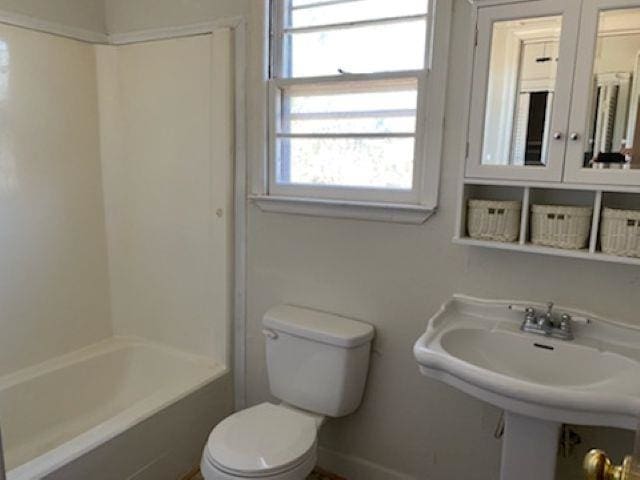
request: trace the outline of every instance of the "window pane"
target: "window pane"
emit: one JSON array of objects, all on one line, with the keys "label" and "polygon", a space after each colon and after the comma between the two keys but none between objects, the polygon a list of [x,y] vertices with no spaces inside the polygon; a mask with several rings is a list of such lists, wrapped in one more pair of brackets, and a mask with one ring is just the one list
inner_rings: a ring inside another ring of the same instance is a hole
[{"label": "window pane", "polygon": [[364,73],[424,69],[426,29],[426,20],[416,20],[404,22],[316,32],[294,33],[285,35],[285,45],[289,45],[290,59],[289,71],[291,77],[299,77],[337,75],[341,72],[352,73]]},{"label": "window pane", "polygon": [[341,118],[334,116],[325,119],[307,120],[292,120],[290,124],[290,133],[367,133],[371,132],[380,133],[412,133],[415,129],[415,115],[413,116],[403,116],[380,118],[367,117],[355,118]]},{"label": "window pane", "polygon": [[384,188],[408,190],[412,189],[414,138],[385,138],[381,139],[343,138],[287,138],[279,140],[281,153],[277,167],[277,182],[281,184],[300,184],[330,186]]},{"label": "window pane", "polygon": [[356,0],[349,2],[315,6],[307,8],[293,8],[291,14],[291,27],[304,27],[377,19],[423,14],[427,13],[428,0],[406,0],[400,1],[378,0]]},{"label": "window pane", "polygon": [[403,81],[343,83],[320,86],[301,86],[285,89],[282,94],[282,119],[281,132],[288,133],[414,133],[416,120],[417,90],[417,79],[407,79]]}]

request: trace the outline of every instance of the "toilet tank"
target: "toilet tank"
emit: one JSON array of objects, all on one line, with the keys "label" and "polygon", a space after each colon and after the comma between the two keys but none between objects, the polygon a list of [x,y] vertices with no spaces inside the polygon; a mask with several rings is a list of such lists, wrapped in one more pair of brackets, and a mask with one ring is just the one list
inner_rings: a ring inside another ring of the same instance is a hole
[{"label": "toilet tank", "polygon": [[331,314],[294,306],[281,305],[272,308],[264,314],[263,322],[266,341],[266,360],[271,393],[284,402],[305,410],[333,417],[345,416],[355,411],[361,403],[368,370],[371,344],[375,328],[365,323]]}]

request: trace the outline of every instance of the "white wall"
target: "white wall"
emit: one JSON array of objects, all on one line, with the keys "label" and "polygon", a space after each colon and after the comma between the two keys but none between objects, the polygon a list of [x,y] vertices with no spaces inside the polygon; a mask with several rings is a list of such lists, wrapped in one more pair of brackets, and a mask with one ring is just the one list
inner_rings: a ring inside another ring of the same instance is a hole
[{"label": "white wall", "polygon": [[212,356],[220,362],[227,363],[228,335],[231,312],[233,181],[232,167],[233,107],[231,36],[229,29],[207,35],[116,47],[98,46],[102,153],[111,281],[112,314],[115,334],[149,338],[195,353]]},{"label": "white wall", "polygon": [[[254,205],[249,211],[248,312],[248,399],[251,404],[270,399],[265,368],[261,317],[270,306],[287,301],[370,321],[378,330],[370,377],[363,406],[354,416],[328,422],[322,434],[321,446],[419,479],[438,480],[453,479],[496,480],[499,465],[500,443],[492,437],[498,415],[497,411],[445,385],[419,376],[412,354],[412,346],[439,305],[457,291],[488,298],[520,298],[540,301],[555,300],[640,325],[640,299],[634,294],[640,286],[640,271],[635,267],[516,253],[510,253],[456,246],[451,243],[457,205],[457,187],[464,150],[461,134],[467,73],[470,5],[464,0],[455,0],[447,105],[440,211],[423,226],[413,226],[261,213]],[[584,442],[570,459],[561,459],[561,480],[580,479],[581,456],[589,446],[601,446],[618,455],[631,448],[631,433],[614,430],[580,428]],[[258,48],[253,51],[248,106],[257,107],[261,90]],[[261,154],[258,113],[249,113],[251,134],[250,159]],[[350,480],[366,479],[366,474],[355,474]],[[253,35],[261,19],[253,18]],[[386,471],[381,478],[395,478]],[[255,36],[249,42],[258,46]]]},{"label": "white wall", "polygon": [[39,21],[49,22],[71,28],[102,34],[106,33],[105,7],[104,0],[0,0],[0,16],[6,14],[10,16],[21,15],[33,18]]},{"label": "white wall", "polygon": [[99,151],[95,56],[93,47],[87,44],[21,29],[0,25],[0,226],[0,375],[82,346],[110,335],[109,294]]},{"label": "white wall", "polygon": [[[489,480],[497,478],[500,444],[492,435],[499,412],[446,386],[420,377],[411,354],[411,345],[425,327],[426,319],[455,291],[487,296],[509,296],[541,300],[553,299],[635,321],[633,311],[638,305],[629,306],[627,292],[640,282],[640,275],[629,267],[461,248],[451,245],[456,204],[457,181],[463,149],[457,127],[447,130],[441,205],[439,213],[424,226],[414,227],[343,220],[321,219],[263,213],[253,206],[249,211],[248,294],[248,402],[255,403],[269,399],[260,320],[267,308],[279,302],[294,302],[353,316],[376,324],[378,334],[367,395],[360,411],[351,417],[329,422],[323,431],[322,446],[347,457],[346,465],[358,465],[363,468],[350,479],[366,478],[372,472],[364,467],[370,462],[416,478],[436,479],[461,478]],[[116,33],[199,22],[242,13],[251,15],[249,46],[249,160],[254,163],[263,153],[260,106],[264,89],[260,64],[260,1],[242,2],[185,1],[176,11],[172,2],[155,3],[147,12],[148,1],[107,0],[107,15],[110,32]],[[463,0],[455,0],[450,89],[448,93],[448,125],[461,125],[464,106],[461,102],[466,72],[469,5]],[[594,441],[617,454],[629,447],[630,435],[617,431],[582,428],[583,449]],[[579,454],[561,462],[562,478],[578,478]],[[614,286],[612,295],[594,296],[593,291],[602,283]],[[394,478],[391,470],[380,470],[382,478]]]},{"label": "white wall", "polygon": [[[454,291],[488,297],[511,297],[543,301],[551,299],[636,323],[640,299],[633,295],[640,284],[640,273],[635,267],[459,247],[451,244],[455,218],[457,182],[464,149],[458,126],[462,124],[468,40],[470,7],[465,0],[452,0],[455,7],[447,103],[447,128],[443,161],[441,208],[424,226],[404,226],[393,224],[313,218],[263,213],[252,206],[249,212],[248,303],[248,397],[250,404],[270,399],[264,363],[264,348],[260,322],[264,311],[275,303],[292,302],[348,315],[373,323],[378,331],[366,397],[361,409],[351,417],[329,421],[323,431],[321,445],[365,466],[367,461],[419,479],[496,479],[500,445],[492,436],[498,411],[440,383],[420,377],[410,350],[414,341],[423,330],[427,319]],[[116,33],[203,21],[258,10],[259,0],[231,1],[106,0],[109,30]],[[250,32],[249,106],[250,160],[259,158],[263,150],[260,111],[264,86],[261,80],[259,30],[262,20],[253,14]],[[592,444],[611,449],[615,456],[630,448],[630,434],[614,430],[580,428],[584,441],[577,455],[561,461],[562,479],[579,478],[577,472],[582,451]],[[144,199],[146,208],[151,208],[151,197]],[[117,168],[130,168],[123,161]],[[395,478],[389,470],[384,478]],[[139,186],[141,177],[133,177]]]}]

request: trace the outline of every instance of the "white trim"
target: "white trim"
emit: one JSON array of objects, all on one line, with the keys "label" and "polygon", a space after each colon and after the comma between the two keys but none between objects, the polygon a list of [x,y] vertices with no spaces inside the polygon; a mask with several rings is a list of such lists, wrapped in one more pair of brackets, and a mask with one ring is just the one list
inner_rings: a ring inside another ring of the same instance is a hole
[{"label": "white trim", "polygon": [[245,22],[241,20],[234,29],[235,75],[235,166],[234,245],[234,335],[233,339],[234,349],[233,361],[234,383],[234,394],[235,408],[239,410],[246,407],[246,301],[247,279],[247,201],[248,179],[247,149],[246,82],[247,59],[246,58],[247,30]]},{"label": "white trim", "polygon": [[365,220],[387,222],[418,225],[423,223],[435,213],[435,208],[430,208],[413,204],[402,204],[362,201],[346,201],[315,198],[265,195],[251,195],[250,199],[264,212],[293,214],[318,217]]},{"label": "white trim", "polygon": [[[640,186],[632,187],[610,184],[597,184],[558,182],[537,182],[494,179],[481,179],[467,178],[460,183],[463,185],[478,185],[501,186],[526,187],[544,189],[579,190],[586,191],[596,191],[600,190],[606,192],[635,193],[640,195]],[[626,170],[619,170],[623,172]]]},{"label": "white trim", "polygon": [[108,35],[108,40],[111,45],[120,45],[161,40],[205,34],[209,34],[214,30],[222,28],[228,28],[235,29],[246,23],[244,17],[238,16],[232,17],[224,17],[207,22],[195,23],[172,27],[166,27],[142,30],[123,33],[116,33]]},{"label": "white trim", "polygon": [[532,0],[468,0],[469,3],[477,7],[481,7],[512,4],[525,3]]},{"label": "white trim", "polygon": [[212,33],[215,29],[226,28],[235,29],[246,23],[244,17],[240,16],[223,17],[210,21],[170,27],[165,27],[120,33],[108,34],[104,32],[98,32],[41,19],[34,17],[4,10],[0,10],[0,23],[73,39],[93,44],[116,45],[121,45],[189,36]]},{"label": "white trim", "polygon": [[[444,125],[445,97],[442,91],[446,87],[452,7],[451,2],[432,0],[432,5],[428,14],[418,16],[428,21],[428,33],[425,39],[425,69],[367,74],[350,74],[304,78],[279,78],[280,61],[274,61],[272,79],[267,79],[268,91],[268,140],[269,152],[258,173],[262,181],[260,190],[254,188],[253,193],[261,196],[270,194],[278,198],[286,196],[297,198],[307,197],[315,205],[326,200],[337,200],[342,203],[361,203],[371,201],[373,205],[410,204],[420,209],[435,211],[438,202]],[[411,190],[370,189],[315,185],[311,186],[287,185],[278,184],[275,180],[276,147],[278,138],[325,138],[325,135],[304,134],[280,134],[276,128],[279,89],[300,85],[329,84],[348,82],[370,82],[378,80],[390,80],[416,77],[418,84],[418,100],[416,108],[416,135],[401,133],[378,135],[374,134],[336,135],[330,138],[387,138],[391,137],[414,138],[414,170]],[[263,39],[275,38],[276,43],[285,30],[280,25],[274,25],[275,32]],[[438,67],[432,70],[434,57]],[[292,208],[288,207],[280,210],[290,212]],[[280,6],[283,0],[278,0],[275,6]],[[276,46],[275,51],[280,51],[280,47]],[[434,41],[438,50],[433,48]]]},{"label": "white trim", "polygon": [[251,61],[255,68],[255,74],[249,77],[251,83],[248,89],[253,93],[252,116],[256,121],[252,126],[251,147],[255,153],[250,159],[249,186],[251,194],[264,195],[268,193],[268,163],[271,153],[271,148],[269,132],[273,129],[272,118],[269,113],[272,107],[269,103],[272,97],[269,90],[274,87],[269,83],[269,70],[271,62],[270,50],[269,46],[272,38],[271,25],[271,19],[270,0],[254,0],[257,5],[255,14],[256,24],[251,26],[256,29],[252,40],[256,45],[252,52]]},{"label": "white trim", "polygon": [[303,139],[377,139],[400,138],[415,138],[416,134],[412,132],[391,132],[387,133],[371,132],[369,133],[276,133],[276,138]]},{"label": "white trim", "polygon": [[347,218],[358,220],[368,220],[380,222],[402,223],[412,225],[420,225],[435,213],[435,209],[411,204],[406,204],[375,202],[364,202],[340,200],[331,200],[322,198],[294,197],[267,195],[250,195],[249,199],[259,207],[263,212],[276,213],[287,213],[295,215],[304,215],[312,217]]},{"label": "white trim", "polygon": [[275,172],[271,176],[271,184],[269,190],[269,195],[287,197],[326,200],[365,202],[391,204],[405,204],[433,208],[431,205],[426,205],[420,202],[415,190],[409,189],[377,187],[327,185],[289,183],[278,183]]},{"label": "white trim", "polygon": [[468,238],[454,237],[453,243],[460,245],[495,249],[528,253],[543,254],[569,258],[593,260],[605,262],[640,266],[640,258],[617,256],[609,255],[602,253],[591,253],[588,249],[582,250],[573,250],[535,245],[529,243],[523,244],[480,240]]},{"label": "white trim", "polygon": [[[424,88],[419,89],[423,96],[418,109],[417,122],[422,123],[422,128],[418,124],[416,131],[421,133],[422,145],[418,141],[416,147],[421,149],[422,168],[419,179],[420,203],[433,211],[437,210],[440,189],[445,123],[446,100],[448,89],[449,61],[453,8],[453,2],[446,0],[432,0],[430,8],[426,65],[428,74],[424,81]],[[420,115],[420,105],[425,109]]]},{"label": "white trim", "polygon": [[333,451],[323,447],[318,447],[318,462],[319,466],[329,471],[333,472],[350,480],[417,480],[415,477],[393,470],[387,468],[362,458]]},{"label": "white trim", "polygon": [[28,29],[81,41],[91,43],[100,44],[104,44],[108,43],[109,39],[106,33],[92,31],[78,27],[69,26],[61,23],[38,19],[38,18],[4,10],[0,10],[0,23]]},{"label": "white trim", "polygon": [[424,70],[402,70],[398,71],[381,72],[365,73],[346,73],[338,75],[333,75],[306,77],[283,78],[277,77],[272,78],[270,82],[281,88],[310,85],[330,84],[349,83],[372,83],[383,80],[399,80],[415,78],[418,79],[426,74]]},{"label": "white trim", "polygon": [[323,1],[296,6],[292,6],[292,10],[303,10],[315,8],[319,8],[347,3],[355,1],[364,1],[362,0],[326,0]]},{"label": "white trim", "polygon": [[315,25],[303,27],[285,27],[281,30],[283,34],[311,33],[331,30],[348,29],[387,24],[401,23],[428,19],[428,14],[414,14],[416,15],[411,15],[370,19],[364,20],[326,24]]}]

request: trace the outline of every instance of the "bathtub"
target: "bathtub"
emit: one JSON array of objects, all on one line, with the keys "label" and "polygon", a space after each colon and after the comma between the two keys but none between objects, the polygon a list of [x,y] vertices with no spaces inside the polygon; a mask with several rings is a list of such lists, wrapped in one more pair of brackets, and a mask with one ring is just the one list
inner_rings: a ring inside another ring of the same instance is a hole
[{"label": "bathtub", "polygon": [[201,448],[212,426],[232,411],[231,379],[226,368],[205,357],[194,356],[159,344],[132,338],[113,338],[72,353],[0,378],[0,419],[3,436],[8,480],[63,479],[121,480],[126,479],[175,479],[191,467],[197,465]]}]

